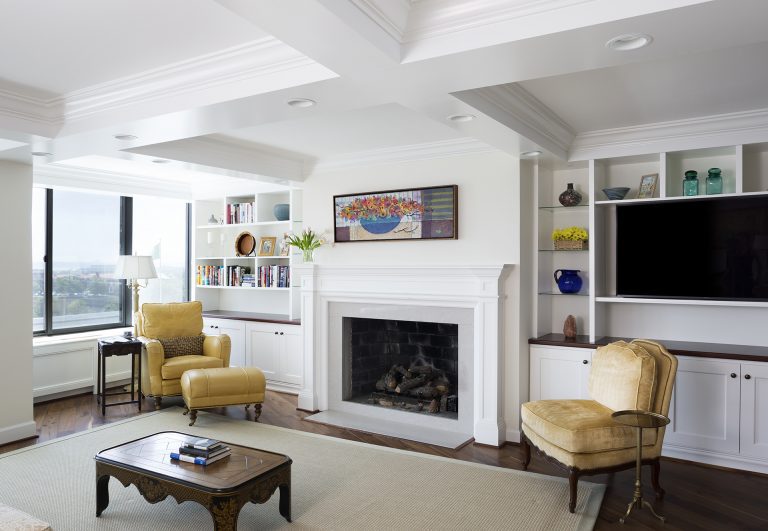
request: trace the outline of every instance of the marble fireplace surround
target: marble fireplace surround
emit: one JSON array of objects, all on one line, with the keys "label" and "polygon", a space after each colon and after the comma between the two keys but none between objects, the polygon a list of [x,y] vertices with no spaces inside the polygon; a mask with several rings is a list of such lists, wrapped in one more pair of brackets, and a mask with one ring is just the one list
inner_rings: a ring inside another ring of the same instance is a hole
[{"label": "marble fireplace surround", "polygon": [[[301,317],[304,336],[304,385],[299,395],[299,409],[326,412],[318,421],[338,423],[337,419],[349,414],[364,418],[374,416],[382,421],[405,427],[405,433],[384,430],[387,434],[420,440],[408,434],[414,429],[447,433],[483,444],[498,446],[505,440],[501,385],[503,370],[502,302],[504,266],[330,266],[305,264],[294,267],[293,275],[301,284]],[[346,402],[342,400],[342,327],[344,317],[358,317],[459,323],[459,363],[462,368],[459,392],[459,421]],[[349,425],[361,429],[376,430],[367,426]]]}]

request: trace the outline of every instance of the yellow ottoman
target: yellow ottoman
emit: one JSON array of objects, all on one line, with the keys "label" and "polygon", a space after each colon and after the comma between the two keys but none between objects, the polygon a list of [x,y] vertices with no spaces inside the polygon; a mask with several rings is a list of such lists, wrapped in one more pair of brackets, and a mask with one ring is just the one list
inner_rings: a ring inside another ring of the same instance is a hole
[{"label": "yellow ottoman", "polygon": [[186,407],[184,414],[190,413],[190,427],[195,423],[198,409],[236,405],[245,405],[246,411],[253,403],[255,416],[254,421],[258,421],[265,395],[266,381],[262,371],[254,367],[232,367],[230,368],[213,368],[186,370],[181,377],[181,386],[182,394]]}]

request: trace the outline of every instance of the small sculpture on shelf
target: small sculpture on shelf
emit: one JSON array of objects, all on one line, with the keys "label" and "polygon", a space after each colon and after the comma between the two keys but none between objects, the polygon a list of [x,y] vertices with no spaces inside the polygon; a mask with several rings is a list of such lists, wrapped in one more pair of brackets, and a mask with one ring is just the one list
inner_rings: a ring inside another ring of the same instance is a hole
[{"label": "small sculpture on shelf", "polygon": [[561,204],[566,207],[571,207],[576,206],[582,201],[582,196],[579,192],[574,189],[573,183],[567,183],[567,189],[560,194],[558,199]]},{"label": "small sculpture on shelf", "polygon": [[577,335],[577,326],[575,317],[572,315],[568,315],[564,323],[563,333],[566,340],[575,340]]}]

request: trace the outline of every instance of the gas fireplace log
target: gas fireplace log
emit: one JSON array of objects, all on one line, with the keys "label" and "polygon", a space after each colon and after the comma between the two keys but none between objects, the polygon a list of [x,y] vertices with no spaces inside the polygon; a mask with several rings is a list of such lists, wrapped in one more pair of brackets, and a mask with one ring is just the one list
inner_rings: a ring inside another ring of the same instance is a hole
[{"label": "gas fireplace log", "polygon": [[392,373],[391,372],[386,375],[384,379],[385,387],[390,390],[394,390],[397,386],[397,380],[396,376]]},{"label": "gas fireplace log", "polygon": [[410,389],[407,393],[409,395],[418,398],[434,398],[439,396],[444,393],[442,393],[435,387],[427,385]]},{"label": "gas fireplace log", "polygon": [[395,392],[402,393],[407,390],[416,387],[420,386],[426,382],[427,378],[423,375],[415,378],[407,379],[404,378],[400,383],[395,389]]},{"label": "gas fireplace log", "polygon": [[406,376],[408,375],[408,370],[407,370],[401,365],[393,365],[390,371],[392,373],[398,373],[405,377]]}]

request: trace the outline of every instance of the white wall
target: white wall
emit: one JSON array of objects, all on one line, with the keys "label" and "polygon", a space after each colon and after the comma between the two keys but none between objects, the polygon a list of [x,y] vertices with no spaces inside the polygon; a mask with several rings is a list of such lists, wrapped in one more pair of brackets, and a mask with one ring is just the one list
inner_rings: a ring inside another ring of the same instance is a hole
[{"label": "white wall", "polygon": [[[520,160],[501,152],[493,152],[354,168],[313,174],[305,182],[303,203],[304,224],[318,231],[327,231],[332,240],[334,195],[438,185],[458,185],[459,213],[458,240],[431,240],[375,242],[352,242],[323,247],[316,252],[316,263],[328,265],[484,265],[520,264]],[[527,343],[530,313],[530,296],[526,300],[526,308],[521,308],[520,281],[530,277],[530,272],[521,274],[516,265],[504,281],[505,299],[502,303],[503,321],[504,368],[502,398],[505,404],[504,415],[508,440],[519,441],[519,402],[527,398],[528,366]]]},{"label": "white wall", "polygon": [[33,415],[32,384],[32,335],[31,328],[32,306],[31,288],[32,284],[31,239],[32,166],[12,162],[0,161],[0,228],[0,251],[3,267],[7,276],[2,288],[2,297],[0,301],[0,337],[3,343],[0,352],[0,444],[32,436],[36,431]]}]

